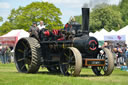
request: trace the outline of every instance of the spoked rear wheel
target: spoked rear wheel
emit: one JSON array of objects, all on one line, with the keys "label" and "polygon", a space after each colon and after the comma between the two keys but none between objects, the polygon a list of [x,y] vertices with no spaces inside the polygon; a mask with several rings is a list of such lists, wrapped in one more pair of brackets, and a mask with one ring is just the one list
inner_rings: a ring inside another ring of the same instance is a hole
[{"label": "spoked rear wheel", "polygon": [[69,75],[78,76],[80,74],[82,65],[82,58],[81,54],[77,49],[73,47],[68,47],[70,48],[66,48],[63,54],[63,55],[60,60],[60,67],[61,73],[65,75]]},{"label": "spoked rear wheel", "polygon": [[40,45],[36,39],[32,38],[23,38],[19,40],[16,46],[15,51],[15,55],[14,53],[15,57],[14,56],[16,67],[19,72],[28,73],[36,73],[38,70],[40,66],[40,62],[41,50]]},{"label": "spoked rear wheel", "polygon": [[113,72],[114,68],[114,58],[111,51],[109,49],[105,48],[104,48],[100,50],[98,56],[97,54],[98,59],[105,59],[105,66],[93,66],[92,69],[94,73],[98,76],[106,75],[107,76],[111,74]]}]

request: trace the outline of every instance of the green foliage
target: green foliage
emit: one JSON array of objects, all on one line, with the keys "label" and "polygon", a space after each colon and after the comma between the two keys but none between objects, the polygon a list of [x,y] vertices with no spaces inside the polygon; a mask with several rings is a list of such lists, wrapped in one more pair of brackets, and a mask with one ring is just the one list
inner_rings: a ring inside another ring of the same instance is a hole
[{"label": "green foliage", "polygon": [[75,16],[75,20],[81,24],[82,24],[82,16]]},{"label": "green foliage", "polygon": [[13,27],[10,22],[6,21],[6,22],[1,25],[3,26],[0,26],[1,31],[0,29],[0,35],[2,35],[8,32],[9,30],[10,32],[13,28]]},{"label": "green foliage", "polygon": [[3,19],[0,15],[0,22],[4,21],[3,20]]},{"label": "green foliage", "polygon": [[122,14],[122,20],[124,21],[124,25],[127,25],[128,23],[128,0],[122,0],[119,6],[120,7],[120,11]]},{"label": "green foliage", "polygon": [[[62,14],[59,8],[56,8],[52,3],[44,2],[34,2],[24,7],[20,7],[17,9],[13,9],[12,8],[11,13],[9,17],[8,16],[9,22],[8,21],[9,25],[5,27],[5,25],[3,25],[8,23],[6,22],[4,23],[1,28],[2,28],[2,32],[5,33],[9,31],[10,31],[10,29],[23,29],[27,31],[28,31],[29,28],[32,24],[32,22],[38,22],[42,20],[43,20],[46,25],[46,28],[50,29],[54,28],[59,29],[62,27],[56,27],[56,25],[59,25],[63,23],[59,20],[61,19],[60,17]],[[7,27],[8,29],[6,29]]]},{"label": "green foliage", "polygon": [[23,29],[28,30],[30,25],[31,25],[33,21],[40,22],[38,21],[43,20],[46,24],[48,28],[50,28],[48,27],[54,28],[54,25],[58,25],[63,23],[59,20],[62,18],[58,17],[63,14],[61,13],[59,8],[56,8],[53,4],[46,2],[34,2],[32,3],[31,4],[26,6],[27,7],[19,7],[17,10],[13,9],[10,16],[8,18],[13,25],[15,25],[15,29]]},{"label": "green foliage", "polygon": [[[112,5],[108,5],[104,4],[106,5],[98,5],[91,11],[90,18],[90,31],[93,32],[98,31],[96,30],[101,30],[103,28],[107,30],[108,31],[114,30],[118,30],[124,26],[124,23],[122,19],[122,14],[120,12],[120,8],[118,6],[114,5],[110,6]],[[82,23],[82,17],[80,16],[75,16],[77,22]]]},{"label": "green foliage", "polygon": [[115,30],[119,30],[122,26],[123,22],[121,18],[121,13],[118,11],[113,9],[113,7],[109,6],[106,7],[93,10],[90,16],[90,31],[91,29],[94,33],[95,30],[101,30],[103,28],[107,30],[108,31]]}]

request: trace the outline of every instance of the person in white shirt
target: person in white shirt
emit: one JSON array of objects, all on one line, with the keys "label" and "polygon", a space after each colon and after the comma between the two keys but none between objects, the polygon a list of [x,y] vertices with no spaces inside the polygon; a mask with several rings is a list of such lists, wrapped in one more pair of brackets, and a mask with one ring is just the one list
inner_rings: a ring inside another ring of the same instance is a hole
[{"label": "person in white shirt", "polygon": [[38,25],[39,30],[46,28],[45,27],[43,21],[40,21],[40,25]]}]

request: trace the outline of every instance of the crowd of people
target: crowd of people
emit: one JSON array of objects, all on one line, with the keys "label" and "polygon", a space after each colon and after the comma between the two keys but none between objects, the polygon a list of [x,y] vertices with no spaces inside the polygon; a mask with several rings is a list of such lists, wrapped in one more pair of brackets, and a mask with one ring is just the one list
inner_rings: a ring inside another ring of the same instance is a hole
[{"label": "crowd of people", "polygon": [[126,65],[126,62],[128,61],[126,61],[128,57],[128,50],[127,45],[123,43],[124,44],[117,43],[115,46],[110,43],[106,41],[105,41],[103,46],[101,46],[109,49],[112,51],[115,61],[115,67],[116,65],[118,69],[119,68],[123,65]]},{"label": "crowd of people", "polygon": [[11,51],[10,47],[6,45],[2,45],[0,51],[0,57],[1,63],[6,64],[6,63],[10,63],[11,61]]}]

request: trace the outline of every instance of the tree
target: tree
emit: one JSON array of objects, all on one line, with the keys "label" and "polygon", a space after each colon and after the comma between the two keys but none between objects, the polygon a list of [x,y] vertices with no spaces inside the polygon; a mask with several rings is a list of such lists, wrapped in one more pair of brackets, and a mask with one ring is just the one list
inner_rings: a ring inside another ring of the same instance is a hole
[{"label": "tree", "polygon": [[107,30],[108,31],[114,30],[118,30],[122,27],[123,23],[122,19],[121,18],[121,13],[118,11],[111,8],[113,7],[109,6],[107,7],[106,7],[94,10],[93,11],[91,14],[90,21],[90,29],[93,31],[95,31],[95,29],[99,30],[103,28]]},{"label": "tree", "polygon": [[62,16],[62,14],[59,8],[56,8],[53,4],[46,2],[34,2],[30,4],[25,7],[20,7],[17,9],[12,9],[11,13],[12,14],[8,17],[9,21],[13,27],[13,29],[23,29],[28,30],[33,21],[38,22],[41,20],[43,20],[46,25],[47,28],[53,28],[57,25],[59,25],[63,23],[59,20],[61,19],[60,16],[61,14]]},{"label": "tree", "polygon": [[122,19],[124,22],[124,26],[128,24],[128,10],[127,12],[128,8],[128,7],[127,3],[128,5],[128,0],[122,0],[119,6],[120,7],[120,11],[122,14]]},{"label": "tree", "polygon": [[0,22],[4,21],[3,20],[3,19],[0,15]]},{"label": "tree", "polygon": [[82,16],[75,16],[75,20],[79,23],[82,24]]},{"label": "tree", "polygon": [[3,26],[0,26],[1,31],[0,29],[0,35],[2,35],[8,32],[9,30],[10,32],[13,28],[10,22],[6,21],[6,22],[1,25]]},{"label": "tree", "polygon": [[[107,30],[108,31],[114,30],[118,30],[123,26],[123,22],[121,18],[121,14],[118,7],[113,5],[113,6],[106,5],[103,7],[99,6],[92,10],[91,14],[90,15],[90,31],[93,32],[98,31],[96,30],[101,30],[103,28]],[[78,22],[83,21],[81,19],[81,15],[78,19],[78,16],[76,17],[77,19],[75,20],[79,19]]]}]

